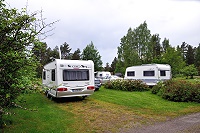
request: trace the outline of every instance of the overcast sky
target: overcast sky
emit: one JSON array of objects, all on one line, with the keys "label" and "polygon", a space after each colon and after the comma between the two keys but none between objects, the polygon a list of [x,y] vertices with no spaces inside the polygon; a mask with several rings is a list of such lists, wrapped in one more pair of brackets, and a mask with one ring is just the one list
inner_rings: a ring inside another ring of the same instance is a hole
[{"label": "overcast sky", "polygon": [[107,62],[111,64],[114,58],[117,57],[117,47],[120,46],[120,40],[127,32],[130,27],[133,29],[137,27],[145,21],[147,22],[148,28],[151,32],[151,34],[159,34],[162,42],[165,37],[169,40],[171,45],[174,46],[180,45],[185,42],[195,47],[197,47],[200,42],[200,0],[5,0],[11,7],[20,9],[26,7],[28,4],[28,11],[33,12],[39,10],[43,10],[43,17],[46,18],[46,22],[48,23],[59,20],[54,26],[56,28],[52,31],[53,35],[44,40],[48,45],[49,47],[54,48],[61,45],[65,42],[68,43],[73,52],[78,48],[82,51],[92,41],[94,45],[101,55],[104,66]]}]

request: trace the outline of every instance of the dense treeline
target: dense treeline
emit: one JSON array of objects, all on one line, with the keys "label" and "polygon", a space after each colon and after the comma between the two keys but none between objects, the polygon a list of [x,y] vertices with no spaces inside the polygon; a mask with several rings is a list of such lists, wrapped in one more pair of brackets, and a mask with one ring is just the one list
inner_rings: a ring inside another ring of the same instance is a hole
[{"label": "dense treeline", "polygon": [[[161,44],[161,39],[158,34],[151,35],[151,33],[147,26],[146,20],[145,22],[141,24],[137,27],[135,29],[129,28],[127,34],[121,38],[121,42],[118,48],[118,57],[115,57],[110,66],[107,62],[105,67],[102,67],[101,55],[99,55],[98,49],[96,49],[92,41],[82,52],[79,48],[72,54],[70,46],[66,42],[62,45],[60,47],[62,59],[70,59],[87,60],[89,59],[94,61],[95,67],[95,71],[106,70],[104,71],[109,71],[113,73],[120,73],[124,74],[126,68],[130,66],[145,64],[157,63],[166,64],[170,64],[172,68],[172,72],[173,76],[177,75],[182,74],[189,76],[197,75],[197,69],[200,75],[200,43],[198,47],[194,47],[191,45],[184,42],[179,46],[173,47],[170,43],[169,39],[166,38],[165,37]],[[42,76],[41,75],[42,66],[51,61],[49,57],[59,58],[59,51],[57,46],[52,50],[48,48],[46,43],[42,43],[44,48],[40,49],[34,49],[36,57],[42,62],[40,62],[41,66],[38,69],[38,76]],[[183,71],[188,68],[192,68],[188,71]],[[39,55],[43,53],[43,56]]]},{"label": "dense treeline", "polygon": [[61,59],[72,60],[92,60],[94,63],[95,71],[99,71],[102,70],[102,64],[101,57],[98,51],[92,42],[85,47],[81,54],[81,51],[78,47],[74,52],[73,54],[71,51],[72,50],[70,47],[66,42],[58,47],[57,45],[54,49],[52,49],[46,45],[48,44],[42,42],[37,42],[37,45],[36,42],[33,46],[33,47],[32,51],[35,57],[39,62],[39,64],[37,68],[37,77],[41,77],[42,70],[44,65],[50,62],[55,59],[59,59],[59,48],[61,52]]},{"label": "dense treeline", "polygon": [[[155,34],[151,35],[150,30],[148,29],[146,21],[145,22],[141,24],[137,27],[134,29],[129,28],[127,35],[121,38],[121,42],[119,47],[118,48],[118,58],[113,62],[116,62],[116,67],[115,72],[119,72],[124,73],[126,68],[127,67],[137,65],[146,64],[157,63],[166,64],[170,64],[172,68],[173,77],[174,76],[175,76],[182,73],[188,76],[197,75],[197,68],[200,75],[200,43],[198,47],[194,47],[189,44],[185,42],[183,42],[180,46],[174,47],[170,44],[169,39],[164,38],[163,42],[161,43],[160,44],[161,37],[160,39],[159,34]],[[182,71],[188,66],[193,69],[188,69],[191,71],[186,72]]]}]

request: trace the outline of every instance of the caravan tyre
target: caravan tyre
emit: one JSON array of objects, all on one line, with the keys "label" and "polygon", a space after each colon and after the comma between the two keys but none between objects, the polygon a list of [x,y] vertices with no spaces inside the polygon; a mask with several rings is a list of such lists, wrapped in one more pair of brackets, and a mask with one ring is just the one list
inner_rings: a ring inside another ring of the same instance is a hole
[{"label": "caravan tyre", "polygon": [[88,96],[82,96],[82,100],[83,100]]},{"label": "caravan tyre", "polygon": [[46,97],[49,98],[50,98],[50,96],[47,90],[46,93]]},{"label": "caravan tyre", "polygon": [[95,88],[95,91],[98,91],[99,89],[100,88]]}]

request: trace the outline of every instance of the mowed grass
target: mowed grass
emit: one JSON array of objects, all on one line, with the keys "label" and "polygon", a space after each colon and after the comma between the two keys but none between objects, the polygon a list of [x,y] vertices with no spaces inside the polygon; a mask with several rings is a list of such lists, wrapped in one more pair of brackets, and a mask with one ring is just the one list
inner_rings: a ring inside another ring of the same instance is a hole
[{"label": "mowed grass", "polygon": [[13,132],[18,133],[35,132],[48,133],[46,132],[71,133],[80,133],[78,132],[87,133],[114,132],[124,131],[129,128],[132,128],[146,124],[152,124],[156,122],[164,121],[168,119],[191,113],[200,112],[200,103],[187,103],[173,102],[165,100],[153,94],[149,91],[145,92],[128,92],[112,90],[106,89],[102,86],[99,91],[97,91],[91,96],[82,101],[80,98],[66,98],[58,100],[52,100],[48,99],[42,94],[33,94],[24,96],[24,102],[19,104],[28,109],[26,110],[17,108],[10,110],[16,114],[14,115],[8,116],[3,117],[12,122],[12,123],[5,126],[4,132]]},{"label": "mowed grass", "polygon": [[200,83],[200,76],[194,76],[193,79],[192,78],[191,80],[189,76],[187,80],[186,77],[178,77],[172,79],[176,80],[183,80],[188,81],[192,83]]},{"label": "mowed grass", "polygon": [[132,92],[118,91],[102,88],[103,91],[99,91],[98,94],[91,96],[94,97],[96,99],[101,100],[107,102],[113,103],[119,105],[124,106],[139,113],[146,114],[152,113],[155,115],[169,116],[171,117],[176,116],[183,115],[186,113],[195,112],[199,112],[200,110],[200,104],[198,103],[192,103],[176,102],[168,101],[156,95],[151,93],[150,91],[140,92]]},{"label": "mowed grass", "polygon": [[[10,113],[12,113],[12,115],[5,115],[4,118],[6,121],[6,123],[12,123],[4,126],[6,127],[2,131],[6,133],[8,132],[13,133],[11,132],[20,133],[39,133],[37,132],[43,133],[52,132],[50,133],[65,132],[63,131],[70,132],[74,132],[73,125],[75,122],[74,114],[67,111],[63,111],[63,110],[58,108],[58,105],[54,102],[51,101],[44,96],[39,93],[36,94],[26,95],[19,98],[21,102],[17,104],[20,105],[24,108],[14,108],[10,110]],[[62,126],[66,124],[69,126]]]}]

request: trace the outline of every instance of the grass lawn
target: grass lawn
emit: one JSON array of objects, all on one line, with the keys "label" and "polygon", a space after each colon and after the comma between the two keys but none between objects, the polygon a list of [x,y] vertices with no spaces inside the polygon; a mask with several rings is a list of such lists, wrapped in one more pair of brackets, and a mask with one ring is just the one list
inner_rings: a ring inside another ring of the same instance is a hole
[{"label": "grass lawn", "polygon": [[24,101],[19,104],[28,109],[23,109],[15,108],[10,111],[15,113],[15,115],[7,115],[3,118],[5,118],[9,124],[5,125],[4,132],[8,133],[13,132],[17,133],[28,132],[35,133],[33,132],[47,133],[51,132],[68,133],[80,133],[78,132],[90,133],[103,132],[108,131],[113,132],[117,132],[121,129],[123,129],[140,126],[144,124],[151,124],[155,122],[164,121],[168,119],[172,118],[189,113],[200,112],[200,103],[189,103],[171,102],[163,99],[153,94],[149,91],[145,92],[128,92],[112,90],[106,89],[102,86],[99,91],[97,91],[91,96],[82,101],[80,98],[66,98],[59,100],[53,100],[48,99],[42,94],[36,94],[26,95],[19,99],[22,101]]},{"label": "grass lawn", "polygon": [[187,80],[186,77],[179,77],[173,79],[175,80],[183,80],[188,81],[192,83],[200,83],[200,76],[194,76],[193,79],[189,79],[191,78],[189,76]]},{"label": "grass lawn", "polygon": [[[68,111],[62,111],[64,110],[58,108],[58,106],[55,102],[51,101],[44,96],[44,95],[38,93],[36,94],[26,95],[22,97],[19,98],[21,102],[18,104],[23,106],[24,108],[25,109],[18,108],[14,108],[10,111],[15,114],[13,115],[7,115],[4,117],[7,121],[7,124],[10,120],[11,125],[9,125],[5,126],[4,132],[26,133],[31,132],[29,133],[48,132],[64,132],[62,131],[70,132],[74,132],[73,125],[75,121],[74,114]],[[69,126],[63,126],[63,124],[67,124]]]}]

